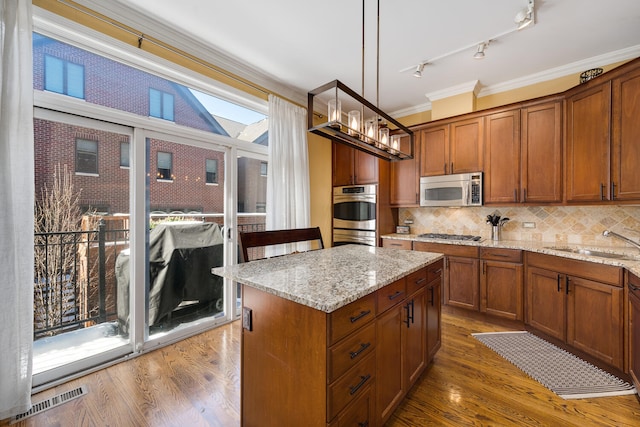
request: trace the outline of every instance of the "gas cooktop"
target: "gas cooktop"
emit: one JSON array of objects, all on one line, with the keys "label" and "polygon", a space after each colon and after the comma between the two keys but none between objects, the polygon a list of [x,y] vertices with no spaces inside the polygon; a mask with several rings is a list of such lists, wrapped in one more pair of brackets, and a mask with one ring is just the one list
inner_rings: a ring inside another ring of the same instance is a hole
[{"label": "gas cooktop", "polygon": [[429,233],[424,233],[426,234],[420,234],[418,237],[435,239],[450,240],[475,241],[480,241],[482,236],[465,235],[451,234]]}]

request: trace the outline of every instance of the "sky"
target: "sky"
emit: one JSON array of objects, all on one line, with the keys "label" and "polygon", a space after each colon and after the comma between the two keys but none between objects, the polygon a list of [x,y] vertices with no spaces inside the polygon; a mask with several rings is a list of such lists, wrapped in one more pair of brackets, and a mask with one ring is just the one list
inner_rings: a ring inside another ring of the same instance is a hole
[{"label": "sky", "polygon": [[266,117],[265,115],[236,104],[228,102],[219,98],[190,89],[191,91],[196,97],[211,114],[242,123],[247,125],[258,122]]}]

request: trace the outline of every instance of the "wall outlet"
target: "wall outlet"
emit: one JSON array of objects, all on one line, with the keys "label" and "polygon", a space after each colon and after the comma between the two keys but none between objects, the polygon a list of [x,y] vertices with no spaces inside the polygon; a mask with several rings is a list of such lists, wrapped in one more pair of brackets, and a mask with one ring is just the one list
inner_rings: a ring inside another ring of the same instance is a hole
[{"label": "wall outlet", "polygon": [[523,222],[522,226],[524,227],[522,228],[536,228],[536,226],[535,222]]}]

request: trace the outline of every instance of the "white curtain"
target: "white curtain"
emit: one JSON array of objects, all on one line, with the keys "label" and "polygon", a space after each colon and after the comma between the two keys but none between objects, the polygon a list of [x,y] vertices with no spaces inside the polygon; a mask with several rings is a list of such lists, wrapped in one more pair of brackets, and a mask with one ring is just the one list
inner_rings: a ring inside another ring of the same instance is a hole
[{"label": "white curtain", "polygon": [[[269,95],[269,127],[268,131],[269,145],[269,158],[267,180],[267,193],[266,226],[267,230],[272,230],[298,228],[305,228],[310,226],[309,164],[307,142],[306,110],[273,95]],[[267,248],[267,257],[294,250],[308,250],[308,244],[302,244],[294,248],[276,248],[274,253]]]},{"label": "white curtain", "polygon": [[31,0],[0,0],[0,323],[0,420],[28,411],[31,406],[32,347],[33,333],[33,288],[34,238],[33,233],[34,185],[33,98],[32,63],[32,9]]}]

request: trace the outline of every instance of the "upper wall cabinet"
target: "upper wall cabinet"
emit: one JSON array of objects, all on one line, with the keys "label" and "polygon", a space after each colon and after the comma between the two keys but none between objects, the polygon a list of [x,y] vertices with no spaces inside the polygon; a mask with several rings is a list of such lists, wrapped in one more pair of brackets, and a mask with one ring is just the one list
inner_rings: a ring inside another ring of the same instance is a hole
[{"label": "upper wall cabinet", "polygon": [[613,80],[612,84],[613,96],[612,146],[613,150],[612,163],[612,179],[611,196],[612,200],[640,200],[640,170],[638,166],[640,161],[640,68]]},{"label": "upper wall cabinet", "polygon": [[374,184],[378,182],[378,159],[372,155],[363,152],[342,144],[334,142],[332,145],[332,150],[333,186],[340,186],[362,184]]},{"label": "upper wall cabinet", "polygon": [[421,149],[420,176],[431,176],[482,171],[483,163],[483,145],[484,117],[476,117],[474,118],[454,121],[446,124],[441,124],[423,129],[420,133]]},{"label": "upper wall cabinet", "polygon": [[570,203],[581,202],[589,202],[611,200],[610,185],[610,122],[611,100],[611,82],[607,81],[601,84],[593,86],[568,96],[566,102],[566,136],[565,140],[566,158],[566,201]]},{"label": "upper wall cabinet", "polygon": [[515,203],[519,201],[520,185],[520,109],[511,110],[488,115],[485,120],[486,128],[485,152],[484,189],[484,204],[499,203]]},{"label": "upper wall cabinet", "polygon": [[[411,159],[407,159],[399,161],[392,161],[390,164],[390,205],[407,207],[419,205],[419,175],[420,143],[420,133],[414,134],[414,157]],[[408,143],[409,136],[401,138],[401,144]]]},{"label": "upper wall cabinet", "polygon": [[562,201],[562,102],[557,101],[527,106],[521,109],[521,157],[522,161],[521,174],[521,197],[520,201],[528,203],[558,203]]}]

